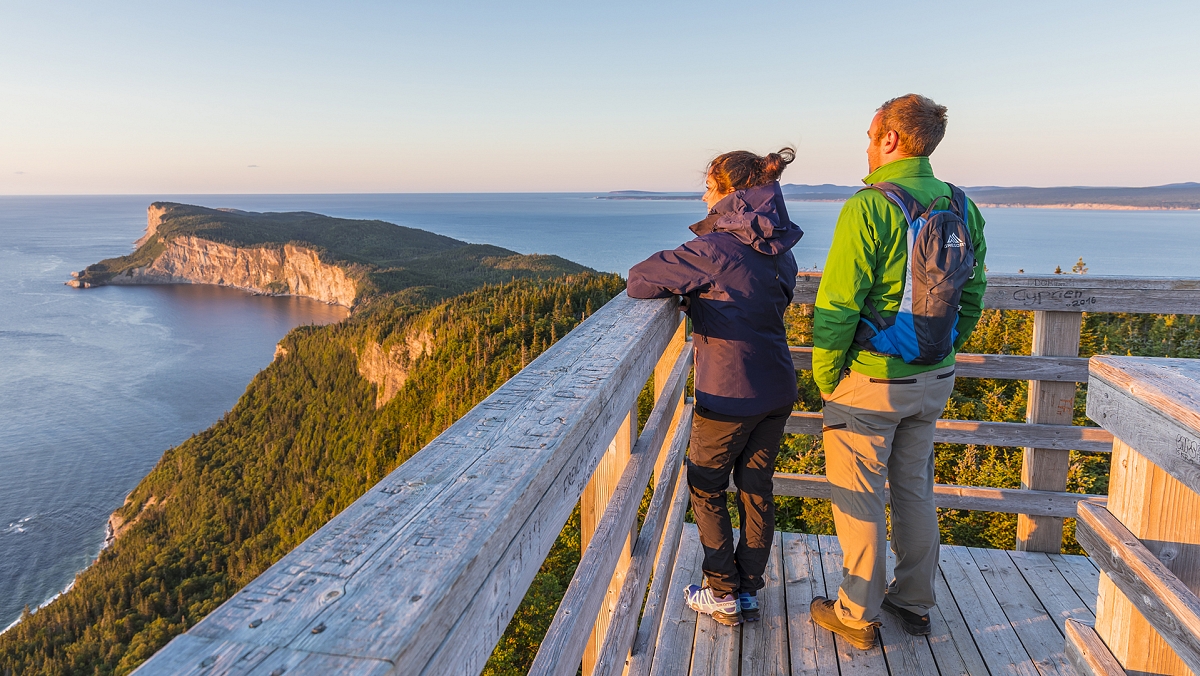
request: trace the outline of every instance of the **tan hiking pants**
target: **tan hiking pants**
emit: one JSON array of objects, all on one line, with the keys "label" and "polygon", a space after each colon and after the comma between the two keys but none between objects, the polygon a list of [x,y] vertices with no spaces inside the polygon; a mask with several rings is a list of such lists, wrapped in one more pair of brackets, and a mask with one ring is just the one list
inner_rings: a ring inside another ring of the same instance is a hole
[{"label": "tan hiking pants", "polygon": [[857,629],[877,621],[884,596],[887,531],[884,492],[885,481],[890,482],[892,517],[892,546],[896,556],[895,577],[887,585],[888,599],[903,608],[923,615],[935,605],[934,578],[937,573],[940,538],[936,511],[933,500],[934,468],[933,440],[935,426],[954,387],[954,369],[950,367],[903,378],[888,380],[876,379],[854,372],[844,377],[824,407],[824,445],[827,475],[832,486],[833,512],[838,539],[844,556],[842,581],[836,607],[843,624]]}]

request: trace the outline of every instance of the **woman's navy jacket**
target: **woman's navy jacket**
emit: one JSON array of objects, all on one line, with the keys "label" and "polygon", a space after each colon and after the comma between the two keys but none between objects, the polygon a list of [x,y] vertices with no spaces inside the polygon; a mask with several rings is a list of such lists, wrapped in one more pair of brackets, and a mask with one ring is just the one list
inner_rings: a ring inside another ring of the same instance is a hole
[{"label": "woman's navy jacket", "polygon": [[804,233],[790,221],[778,182],[735,192],[715,204],[707,217],[690,228],[698,237],[671,251],[661,251],[630,269],[627,292],[630,297],[647,299],[687,295],[694,331],[696,404],[712,411],[731,416],[754,416],[791,405],[797,398],[796,374],[788,347],[783,315],[793,296],[798,268],[791,250]]}]

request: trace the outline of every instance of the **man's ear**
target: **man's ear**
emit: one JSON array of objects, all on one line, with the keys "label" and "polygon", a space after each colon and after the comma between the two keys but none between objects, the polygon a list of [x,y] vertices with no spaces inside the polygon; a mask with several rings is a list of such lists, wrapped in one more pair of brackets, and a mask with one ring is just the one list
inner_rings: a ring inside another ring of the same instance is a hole
[{"label": "man's ear", "polygon": [[899,141],[899,134],[894,130],[889,130],[886,134],[881,145],[882,154],[890,154],[894,152],[898,149]]}]

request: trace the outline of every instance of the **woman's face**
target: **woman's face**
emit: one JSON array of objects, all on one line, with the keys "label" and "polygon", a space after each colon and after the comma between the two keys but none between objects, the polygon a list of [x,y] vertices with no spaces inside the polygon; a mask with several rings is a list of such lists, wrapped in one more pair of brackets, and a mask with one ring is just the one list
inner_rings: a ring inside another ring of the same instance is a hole
[{"label": "woman's face", "polygon": [[706,187],[707,189],[702,198],[706,204],[710,209],[728,194],[720,192],[716,181],[710,173],[706,177]]}]

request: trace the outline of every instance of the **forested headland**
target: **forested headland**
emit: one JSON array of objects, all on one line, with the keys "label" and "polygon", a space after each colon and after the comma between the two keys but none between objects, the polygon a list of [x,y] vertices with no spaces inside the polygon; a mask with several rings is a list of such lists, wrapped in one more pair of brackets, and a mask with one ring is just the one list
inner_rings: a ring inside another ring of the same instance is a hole
[{"label": "forested headland", "polygon": [[[297,328],[282,341],[278,359],[254,378],[235,407],[213,426],[167,452],[118,512],[129,525],[70,591],[0,636],[0,674],[125,674],[215,608],[331,518],[623,288],[618,276],[525,268],[526,279],[481,284],[454,297],[437,285],[367,293],[350,318],[337,325]],[[493,654],[485,674],[524,674],[579,561],[579,514],[571,517]],[[1081,353],[1200,357],[1200,321],[1190,316],[1085,314]],[[937,481],[955,484],[1018,487],[1021,449],[941,444],[937,450]],[[944,417],[996,421],[1024,421],[1027,386],[1023,381],[960,379]],[[941,509],[943,542],[1011,549],[1015,536],[1015,515]],[[1033,316],[1014,311],[986,311],[965,352],[1028,354]],[[418,333],[421,350],[406,353],[404,382],[382,403],[376,386],[361,374],[362,353],[372,345],[385,352],[411,343]],[[832,519],[827,501],[778,497],[780,529],[832,534]],[[788,435],[777,471],[822,474],[825,466],[819,437]],[[1107,492],[1108,455],[1072,452],[1069,490],[1100,494]],[[811,345],[811,320],[799,306],[787,314],[792,345]],[[799,373],[802,410],[819,410],[821,401],[809,373]],[[1075,424],[1088,424],[1083,412],[1085,386],[1080,386],[1076,401]],[[1064,535],[1064,550],[1079,552],[1070,526]]]}]

